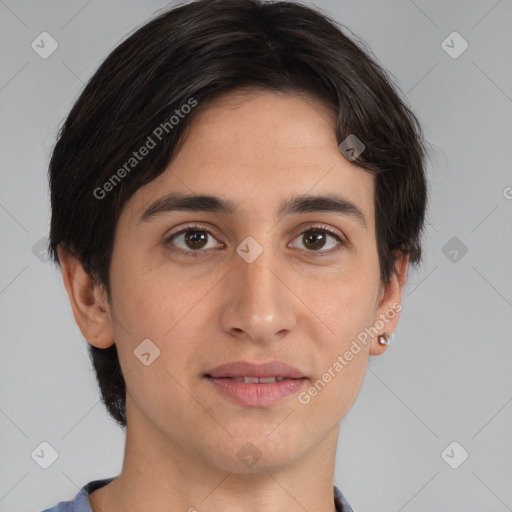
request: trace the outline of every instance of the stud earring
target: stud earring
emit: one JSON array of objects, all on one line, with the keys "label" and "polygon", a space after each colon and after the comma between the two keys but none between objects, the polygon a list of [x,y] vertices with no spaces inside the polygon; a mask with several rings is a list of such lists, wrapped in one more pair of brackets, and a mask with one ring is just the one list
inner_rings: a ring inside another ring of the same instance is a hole
[{"label": "stud earring", "polygon": [[393,335],[392,334],[384,333],[378,336],[378,340],[379,344],[384,345],[388,345],[391,340]]}]

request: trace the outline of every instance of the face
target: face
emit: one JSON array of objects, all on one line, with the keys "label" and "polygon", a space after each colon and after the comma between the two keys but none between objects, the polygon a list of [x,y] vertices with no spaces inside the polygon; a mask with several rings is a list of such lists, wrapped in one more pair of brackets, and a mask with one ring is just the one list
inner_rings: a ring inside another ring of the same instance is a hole
[{"label": "face", "polygon": [[[110,326],[127,386],[128,431],[149,434],[223,470],[241,472],[290,464],[312,451],[338,424],[353,403],[363,379],[369,355],[384,351],[374,336],[361,335],[400,300],[400,286],[381,287],[375,232],[374,177],[351,163],[338,149],[334,129],[335,119],[322,103],[308,96],[248,91],[228,94],[202,111],[189,128],[182,148],[163,175],[139,189],[125,205],[116,230],[111,268]],[[195,209],[174,209],[176,201],[154,203],[170,194],[212,196],[218,200],[195,202]],[[217,366],[243,361],[257,365],[278,361],[299,371],[295,376],[279,365],[259,369],[236,366],[216,371]],[[241,382],[233,376],[252,376],[260,370],[285,379],[275,382]],[[397,311],[378,332],[393,332],[399,315]],[[244,464],[241,455],[261,457],[254,465]],[[339,201],[319,202],[324,195]],[[305,202],[290,202],[300,195]]]}]

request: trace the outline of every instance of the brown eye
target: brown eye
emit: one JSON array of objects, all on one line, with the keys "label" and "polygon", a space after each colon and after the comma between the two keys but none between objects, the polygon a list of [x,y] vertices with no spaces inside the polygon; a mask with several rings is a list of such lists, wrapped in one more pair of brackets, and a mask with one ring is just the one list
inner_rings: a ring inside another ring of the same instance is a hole
[{"label": "brown eye", "polygon": [[[205,249],[224,247],[222,243],[215,244],[216,240],[207,228],[192,225],[185,228],[180,231],[169,236],[164,242],[170,252],[177,253],[184,256],[193,257],[197,257],[209,252]],[[317,256],[329,255],[335,252],[342,246],[349,245],[342,238],[330,228],[326,226],[310,227],[298,235],[294,240],[300,240],[298,247],[311,254]]]},{"label": "brown eye", "polygon": [[169,236],[164,242],[171,252],[180,253],[181,255],[195,257],[199,256],[209,248],[222,247],[222,244],[211,243],[216,240],[207,229],[201,226],[189,226],[180,231]]},{"label": "brown eye", "polygon": [[309,249],[316,250],[321,249],[325,245],[326,241],[326,234],[322,232],[310,232],[312,231],[302,234],[303,237],[302,240],[305,246]]},{"label": "brown eye", "polygon": [[313,227],[301,233],[295,240],[299,239],[302,246],[298,248],[302,248],[309,252],[317,252],[324,256],[324,253],[329,254],[336,251],[336,246],[344,246],[346,244],[339,235],[333,232],[328,227]]},{"label": "brown eye", "polygon": [[206,244],[208,236],[205,231],[189,230],[184,233],[184,241],[187,246],[192,249],[199,249],[203,248]]}]

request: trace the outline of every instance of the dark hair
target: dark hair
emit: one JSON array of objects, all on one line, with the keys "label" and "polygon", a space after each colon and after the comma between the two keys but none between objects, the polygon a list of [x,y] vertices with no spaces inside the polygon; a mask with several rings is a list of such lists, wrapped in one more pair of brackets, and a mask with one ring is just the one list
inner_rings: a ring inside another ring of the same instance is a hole
[{"label": "dark hair", "polygon": [[[351,133],[364,143],[365,149],[352,163],[376,175],[375,188],[376,234],[381,281],[388,284],[395,265],[396,250],[408,255],[410,263],[417,265],[421,259],[421,239],[427,202],[427,188],[424,166],[426,148],[419,121],[395,92],[393,82],[360,40],[350,40],[335,21],[310,7],[292,2],[267,3],[262,0],[200,0],[173,8],[145,24],[112,51],[93,76],[76,102],[59,133],[49,167],[52,211],[49,250],[52,260],[60,265],[57,250],[59,245],[79,258],[86,272],[110,294],[109,271],[116,225],[123,206],[138,188],[150,182],[162,173],[179,150],[184,131],[198,112],[219,95],[247,87],[279,92],[305,93],[321,100],[336,116],[336,136],[339,145]],[[126,389],[115,344],[104,350],[88,345],[105,407],[120,426],[126,427]],[[159,146],[138,160],[132,153],[150,142]]]}]

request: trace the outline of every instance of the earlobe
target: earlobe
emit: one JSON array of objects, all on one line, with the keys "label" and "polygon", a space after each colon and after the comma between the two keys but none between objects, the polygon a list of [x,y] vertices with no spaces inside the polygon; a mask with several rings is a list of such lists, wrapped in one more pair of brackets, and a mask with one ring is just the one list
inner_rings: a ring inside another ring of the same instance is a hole
[{"label": "earlobe", "polygon": [[103,288],[97,285],[92,278],[84,269],[80,261],[70,252],[59,246],[58,254],[61,265],[64,284],[66,288],[76,323],[85,339],[92,345],[101,348],[107,348],[115,342],[108,302]]},{"label": "earlobe", "polygon": [[[398,324],[400,313],[402,307],[401,302],[403,290],[406,280],[409,255],[400,252],[396,253],[395,270],[391,275],[389,284],[381,287],[373,326],[378,331],[377,335],[373,337],[370,349],[370,355],[379,355],[385,352],[396,328]],[[381,336],[385,336],[386,342],[384,340]]]}]

